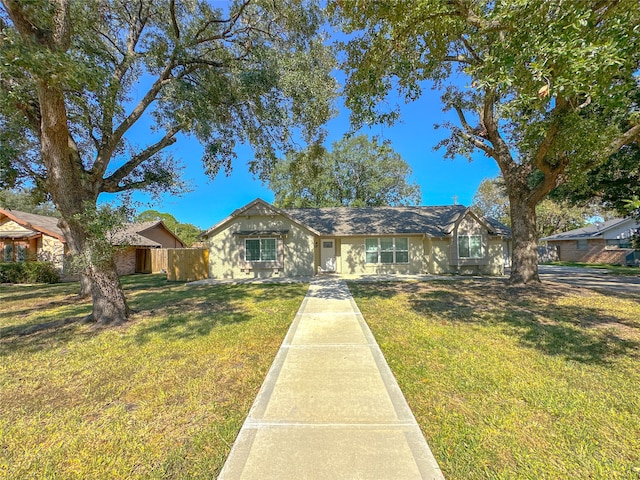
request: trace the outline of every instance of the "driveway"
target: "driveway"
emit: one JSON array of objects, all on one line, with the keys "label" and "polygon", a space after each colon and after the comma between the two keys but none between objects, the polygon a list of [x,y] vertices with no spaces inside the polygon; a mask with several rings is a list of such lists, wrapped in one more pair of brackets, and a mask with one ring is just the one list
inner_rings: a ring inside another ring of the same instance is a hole
[{"label": "driveway", "polygon": [[628,294],[640,294],[640,268],[638,276],[628,276],[616,275],[604,269],[543,265],[539,265],[539,274],[541,281],[545,281],[570,284],[571,285],[594,289],[599,289]]}]

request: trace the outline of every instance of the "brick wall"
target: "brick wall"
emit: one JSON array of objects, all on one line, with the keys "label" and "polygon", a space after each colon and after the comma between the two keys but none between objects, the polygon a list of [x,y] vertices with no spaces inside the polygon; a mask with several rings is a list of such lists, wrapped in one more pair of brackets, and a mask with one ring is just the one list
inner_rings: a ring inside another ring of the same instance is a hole
[{"label": "brick wall", "polygon": [[118,275],[129,275],[135,273],[136,263],[136,247],[128,247],[121,251],[120,251],[115,255],[114,260],[116,264],[116,268]]},{"label": "brick wall", "polygon": [[618,264],[624,264],[626,255],[631,251],[628,249],[605,249],[605,241],[602,239],[589,239],[587,242],[587,248],[583,250],[578,250],[578,242],[574,240],[558,241],[552,241],[548,242],[549,246],[559,246],[559,260],[563,261],[593,263]]}]

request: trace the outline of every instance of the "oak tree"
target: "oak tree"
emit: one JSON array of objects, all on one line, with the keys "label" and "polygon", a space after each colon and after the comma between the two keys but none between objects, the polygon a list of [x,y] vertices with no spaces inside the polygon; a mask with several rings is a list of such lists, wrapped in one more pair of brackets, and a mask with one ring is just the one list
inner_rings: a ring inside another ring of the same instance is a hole
[{"label": "oak tree", "polygon": [[212,177],[221,169],[229,171],[237,142],[249,143],[256,154],[250,168],[257,173],[272,166],[278,151],[289,151],[294,140],[316,141],[321,132],[321,126],[331,114],[334,85],[330,72],[334,60],[320,33],[323,15],[315,0],[236,0],[222,4],[200,0],[2,0],[0,20],[0,125],[4,138],[0,160],[0,171],[9,181],[28,176],[35,186],[48,192],[61,216],[60,225],[71,253],[90,259],[84,271],[91,286],[94,321],[107,325],[127,321],[129,311],[112,261],[92,263],[90,219],[99,218],[95,206],[100,194],[146,190],[154,193],[181,191],[180,164],[166,149],[177,141],[179,134],[192,135],[204,145],[203,164],[205,172]]},{"label": "oak tree", "polygon": [[[640,135],[640,116],[631,94],[637,87],[640,62],[640,11],[637,0],[532,1],[508,0],[497,2],[490,0],[396,0],[385,2],[364,2],[356,0],[336,0],[330,3],[334,22],[349,36],[342,46],[346,54],[343,67],[347,75],[345,91],[355,127],[376,122],[393,123],[399,117],[398,109],[388,109],[390,91],[397,91],[407,101],[418,100],[427,80],[443,92],[442,100],[446,109],[454,112],[456,120],[445,124],[451,135],[440,144],[448,158],[481,152],[495,160],[501,171],[510,202],[510,213],[514,244],[511,281],[515,283],[538,282],[536,243],[536,205],[573,172],[590,169],[627,144],[637,142]],[[430,113],[425,105],[425,119]]]},{"label": "oak tree", "polygon": [[388,142],[381,142],[375,138],[371,139],[363,134],[352,137],[346,137],[339,141],[333,143],[330,151],[319,145],[313,145],[303,151],[290,154],[274,168],[269,179],[269,187],[275,194],[275,205],[282,208],[300,208],[345,206],[352,207],[414,205],[421,201],[421,191],[419,185],[410,181],[411,168],[391,146]]}]

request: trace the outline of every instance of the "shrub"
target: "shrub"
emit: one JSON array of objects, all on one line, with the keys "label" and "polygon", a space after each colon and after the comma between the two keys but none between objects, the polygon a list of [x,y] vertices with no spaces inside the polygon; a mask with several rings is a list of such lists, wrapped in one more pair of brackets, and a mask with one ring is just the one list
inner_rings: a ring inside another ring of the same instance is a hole
[{"label": "shrub", "polygon": [[47,262],[22,262],[18,263],[0,263],[0,283],[57,283],[60,279],[58,273],[51,263]]}]

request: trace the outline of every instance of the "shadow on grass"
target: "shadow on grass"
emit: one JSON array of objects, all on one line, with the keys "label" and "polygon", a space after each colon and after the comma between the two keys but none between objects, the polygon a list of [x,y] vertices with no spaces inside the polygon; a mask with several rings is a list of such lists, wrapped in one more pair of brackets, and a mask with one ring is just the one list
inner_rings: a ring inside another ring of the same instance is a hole
[{"label": "shadow on grass", "polygon": [[70,283],[48,284],[20,285],[12,285],[0,284],[0,300],[21,301],[25,301],[33,299],[43,299],[65,295],[77,295],[79,292],[79,283],[74,282]]},{"label": "shadow on grass", "polygon": [[[250,320],[253,315],[247,306],[250,302],[260,311],[260,303],[271,304],[296,298],[302,300],[306,286],[294,285],[224,285],[193,287],[181,283],[167,282],[165,275],[137,275],[122,278],[122,283],[130,306],[135,312],[129,325],[120,328],[137,327],[135,338],[140,342],[148,341],[155,334],[170,339],[187,339],[207,335],[216,327]],[[9,324],[0,328],[0,356],[18,352],[28,352],[58,348],[69,341],[101,334],[102,329],[82,328],[81,320],[91,312],[91,303],[74,298],[58,298],[50,302],[32,307],[9,312]],[[36,295],[30,291],[32,287],[40,290],[39,297],[55,297],[48,292],[56,289],[57,285],[45,286],[16,286],[14,292],[19,294],[26,291],[28,295]],[[56,311],[60,306],[64,309]]]},{"label": "shadow on grass", "polygon": [[12,354],[18,352],[22,354],[38,352],[43,350],[56,348],[72,340],[76,339],[80,336],[89,337],[96,333],[86,330],[80,331],[85,316],[79,316],[25,325],[18,325],[7,327],[0,329],[0,357]]},{"label": "shadow on grass", "polygon": [[[571,290],[567,288],[560,290],[556,286],[542,285],[523,287],[509,286],[505,281],[478,282],[468,281],[445,284],[433,282],[417,284],[396,284],[369,286],[357,286],[352,290],[356,296],[363,298],[391,298],[402,293],[408,295],[409,308],[427,319],[468,324],[500,325],[504,332],[517,338],[522,345],[540,350],[548,355],[561,356],[572,361],[608,365],[618,357],[640,357],[640,323],[608,314],[601,308],[588,306],[586,300],[584,306],[558,305],[557,300]],[[609,300],[616,301],[619,295],[609,292],[603,295]]]},{"label": "shadow on grass", "polygon": [[167,317],[157,322],[148,322],[136,335],[136,341],[142,343],[150,340],[153,336],[158,335],[170,340],[187,339],[207,335],[215,328],[251,320],[254,316],[248,311],[247,302],[254,302],[259,311],[261,303],[268,304],[279,300],[284,301],[298,298],[302,301],[301,289],[299,285],[277,285],[252,285],[180,286],[174,290],[140,294],[135,301],[140,318],[160,316]]}]

